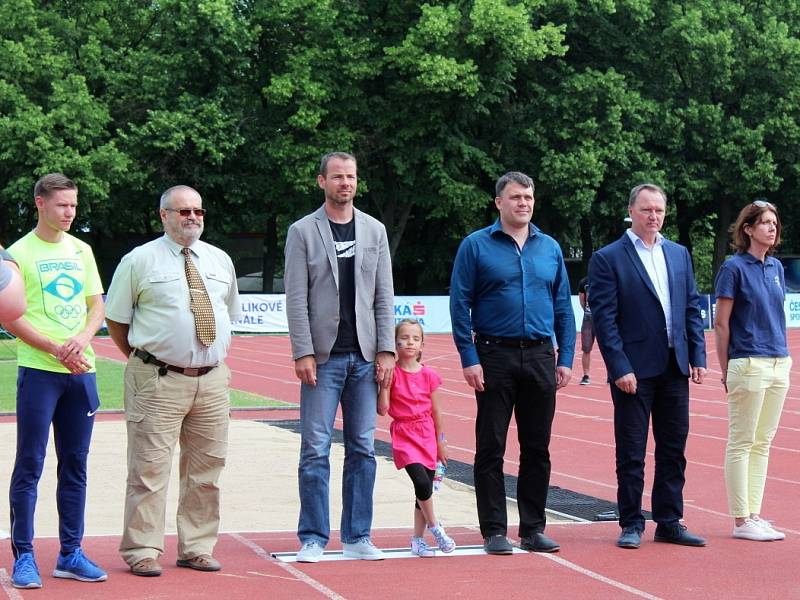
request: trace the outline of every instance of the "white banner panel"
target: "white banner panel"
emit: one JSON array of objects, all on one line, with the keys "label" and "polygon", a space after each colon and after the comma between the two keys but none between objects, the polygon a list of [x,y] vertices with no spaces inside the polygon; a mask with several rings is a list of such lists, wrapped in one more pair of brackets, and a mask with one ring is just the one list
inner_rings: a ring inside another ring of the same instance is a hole
[{"label": "white banner panel", "polygon": [[240,294],[240,300],[243,317],[241,321],[232,322],[232,327],[235,332],[267,333],[287,333],[288,329],[285,308],[285,294]]},{"label": "white banner panel", "polygon": [[428,333],[451,333],[451,323],[449,309],[449,296],[395,296],[394,303],[395,323],[405,318],[413,318],[418,320],[423,326],[424,331]]},{"label": "white banner panel", "polygon": [[[286,333],[288,329],[284,294],[241,294],[240,298],[243,317],[241,321],[232,322],[233,331],[247,333]],[[394,311],[395,322],[408,318],[415,318],[421,322],[426,332],[435,333],[449,333],[451,329],[449,310],[449,296],[395,296]]]},{"label": "white banner panel", "polygon": [[800,294],[794,293],[786,295],[784,306],[786,317],[786,323],[788,328],[793,328],[800,327]]},{"label": "white banner panel", "polygon": [[[245,333],[288,333],[286,314],[285,294],[241,294],[241,302],[243,319],[232,324],[234,331]],[[451,326],[448,296],[396,296],[394,306],[395,323],[404,318],[415,318],[421,322],[426,332],[433,333],[451,333]],[[800,328],[800,294],[787,294],[785,305],[786,321],[789,328]],[[703,313],[706,329],[713,325],[713,314],[714,302],[713,297],[702,295],[701,299],[704,307]],[[575,319],[576,331],[580,331],[583,315],[577,296],[572,296],[572,303]]]}]

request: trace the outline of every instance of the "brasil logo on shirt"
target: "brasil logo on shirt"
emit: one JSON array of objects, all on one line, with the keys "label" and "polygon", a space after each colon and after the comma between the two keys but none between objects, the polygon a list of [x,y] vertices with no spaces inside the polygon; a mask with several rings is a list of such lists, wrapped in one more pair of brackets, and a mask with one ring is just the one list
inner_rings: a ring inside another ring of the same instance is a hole
[{"label": "brasil logo on shirt", "polygon": [[81,281],[70,273],[74,273],[80,277],[83,270],[82,264],[74,259],[43,260],[37,262],[37,268],[41,285],[44,312],[47,317],[71,331],[78,327],[83,325],[86,307],[81,294],[84,286]]}]

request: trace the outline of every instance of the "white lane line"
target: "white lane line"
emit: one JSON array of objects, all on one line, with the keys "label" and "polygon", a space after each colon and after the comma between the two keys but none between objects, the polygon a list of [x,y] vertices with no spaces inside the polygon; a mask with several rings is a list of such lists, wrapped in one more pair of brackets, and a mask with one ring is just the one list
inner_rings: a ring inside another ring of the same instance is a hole
[{"label": "white lane line", "polygon": [[633,595],[650,600],[663,600],[659,597],[651,594],[639,589],[607,577],[552,554],[539,554],[544,558],[548,559],[574,571]]},{"label": "white lane line", "polygon": [[283,569],[289,573],[297,580],[309,586],[331,600],[346,600],[345,598],[318,581],[314,579],[292,565],[273,559],[267,551],[257,544],[236,533],[229,533],[228,535],[251,550],[262,559]]},{"label": "white lane line", "polygon": [[255,571],[248,571],[247,574],[268,578],[272,578],[292,581],[296,580],[292,577],[287,577],[275,575],[268,574]]},{"label": "white lane line", "polygon": [[[461,556],[484,556],[486,554],[482,545],[470,545],[456,548],[452,553],[445,553],[435,550],[435,558],[451,558]],[[415,555],[407,548],[381,548],[386,560],[406,559],[409,558],[418,559],[419,557]],[[342,551],[325,551],[320,562],[332,562],[351,561],[360,560],[356,558],[345,557]],[[273,553],[273,557],[277,560],[282,562],[291,563],[296,562],[296,552],[287,552],[285,553]],[[527,552],[517,547],[512,547],[512,554],[528,554]]]},{"label": "white lane line", "polygon": [[23,600],[23,598],[16,588],[14,588],[9,576],[5,568],[0,568],[0,586],[3,590],[7,597],[11,600]]}]

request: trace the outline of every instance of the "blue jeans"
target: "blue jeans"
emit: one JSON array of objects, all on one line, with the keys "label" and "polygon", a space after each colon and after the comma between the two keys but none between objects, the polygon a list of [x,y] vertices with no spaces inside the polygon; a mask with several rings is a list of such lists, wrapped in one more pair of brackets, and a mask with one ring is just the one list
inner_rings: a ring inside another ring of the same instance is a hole
[{"label": "blue jeans", "polygon": [[298,475],[301,507],[298,528],[298,536],[301,542],[315,541],[324,547],[330,538],[329,489],[330,469],[329,457],[334,423],[338,407],[341,402],[345,451],[342,490],[342,509],[340,533],[342,542],[353,543],[370,536],[373,510],[373,493],[376,471],[376,462],[374,454],[374,433],[376,422],[377,385],[375,381],[374,363],[364,360],[358,352],[331,355],[328,361],[317,366],[317,386],[301,384],[301,448]]}]

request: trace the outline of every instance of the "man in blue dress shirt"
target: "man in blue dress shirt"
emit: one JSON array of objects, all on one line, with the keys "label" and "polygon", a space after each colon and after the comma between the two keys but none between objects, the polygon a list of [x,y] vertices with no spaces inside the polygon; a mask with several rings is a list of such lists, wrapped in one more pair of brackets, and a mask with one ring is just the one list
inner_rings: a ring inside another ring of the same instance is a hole
[{"label": "man in blue dress shirt", "polygon": [[[557,242],[530,223],[534,205],[534,185],[531,178],[521,172],[508,172],[497,181],[495,202],[500,218],[492,225],[472,233],[462,243],[457,254],[451,279],[450,308],[454,339],[460,355],[465,381],[475,390],[477,402],[476,443],[474,474],[478,513],[485,551],[490,554],[512,554],[512,547],[507,538],[507,521],[503,466],[507,435],[512,411],[516,419],[520,449],[517,501],[520,515],[520,546],[528,551],[555,552],[560,546],[544,534],[546,502],[550,476],[549,443],[557,390],[570,381],[576,334],[568,279],[562,252]],[[558,344],[557,360],[552,340],[554,334]]]}]

